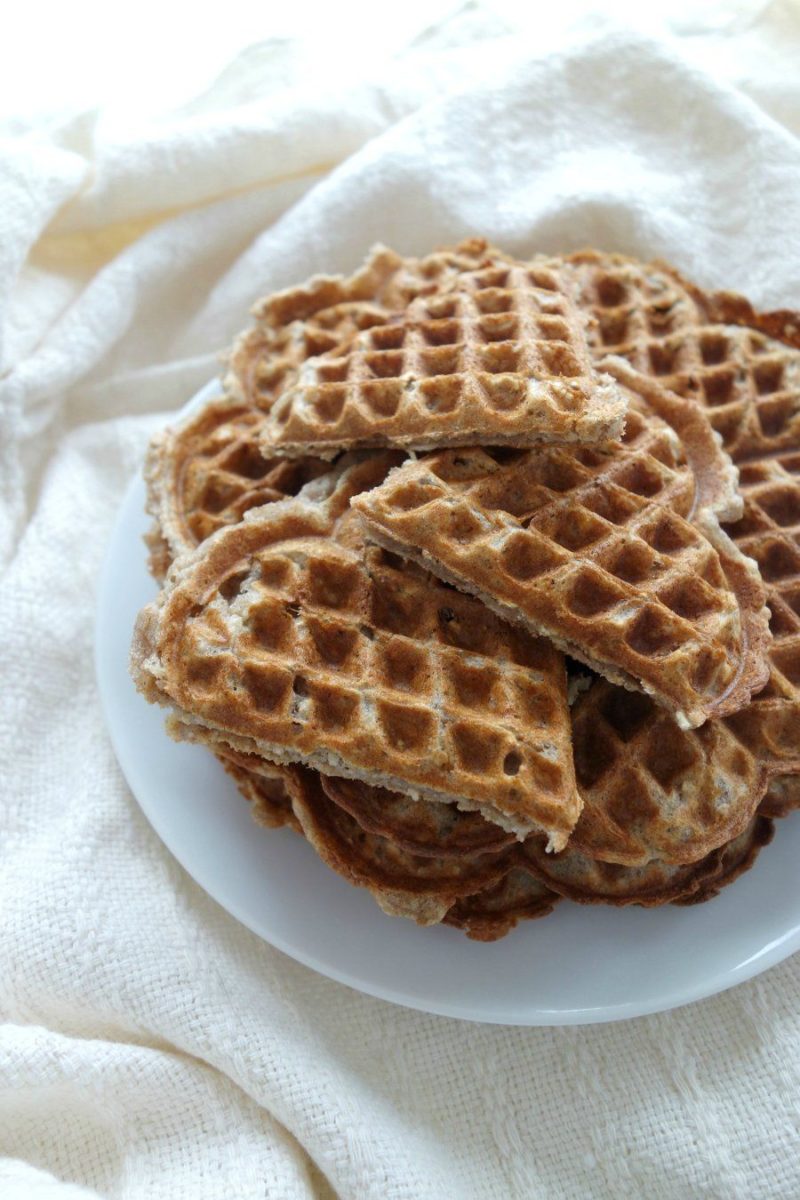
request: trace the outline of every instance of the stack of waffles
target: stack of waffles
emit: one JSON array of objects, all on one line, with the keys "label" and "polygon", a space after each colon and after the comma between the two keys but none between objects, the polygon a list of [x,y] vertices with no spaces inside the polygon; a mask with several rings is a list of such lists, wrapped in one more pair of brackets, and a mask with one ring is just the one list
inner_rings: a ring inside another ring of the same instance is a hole
[{"label": "stack of waffles", "polygon": [[800,329],[791,312],[757,313],[740,296],[703,293],[668,267],[594,252],[517,261],[477,239],[419,260],[379,247],[352,277],[322,277],[262,301],[228,357],[222,394],[153,441],[147,461],[150,565],[162,592],[139,614],[131,666],[142,694],[167,708],[171,736],[211,748],[263,823],[303,834],[329,867],[370,892],[385,911],[426,925],[445,922],[480,940],[498,939],[521,919],[547,915],[561,899],[618,905],[692,904],[709,898],[747,869],[773,834],[773,820],[800,806]]}]

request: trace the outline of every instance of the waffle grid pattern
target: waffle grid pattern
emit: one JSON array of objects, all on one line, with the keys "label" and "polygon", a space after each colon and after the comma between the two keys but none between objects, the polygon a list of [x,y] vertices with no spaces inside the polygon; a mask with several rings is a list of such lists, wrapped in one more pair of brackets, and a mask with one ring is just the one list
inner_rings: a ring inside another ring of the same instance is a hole
[{"label": "waffle grid pattern", "polygon": [[581,300],[595,320],[591,342],[597,362],[612,354],[627,358],[636,369],[659,380],[665,387],[703,403],[713,427],[721,434],[726,448],[737,463],[799,445],[800,439],[800,353],[754,329],[709,321],[698,303],[679,279],[658,266],[615,261],[612,257],[586,254],[567,259],[581,284]]},{"label": "waffle grid pattern", "polygon": [[547,450],[500,456],[499,463],[484,451],[448,452],[400,468],[380,489],[357,499],[356,506],[367,519],[371,537],[383,534],[406,547],[421,546],[453,578],[496,601],[560,640],[571,653],[610,674],[621,671],[653,688],[657,697],[698,724],[737,678],[743,654],[737,598],[730,591],[716,550],[688,521],[694,498],[694,481],[671,430],[630,411],[624,442],[613,449]]},{"label": "waffle grid pattern", "polygon": [[755,697],[747,710],[728,719],[728,724],[744,744],[770,762],[773,773],[800,772],[800,485],[797,477],[800,470],[800,453],[791,453],[743,465],[739,474],[745,498],[744,518],[729,529],[741,550],[756,560],[766,584],[773,639],[770,649],[770,676],[766,688]]},{"label": "waffle grid pattern", "polygon": [[668,864],[694,862],[740,834],[751,819],[765,788],[765,767],[742,746],[723,721],[712,721],[695,730],[682,730],[644,694],[625,691],[599,679],[578,700],[572,710],[573,742],[577,780],[585,805],[569,846],[595,860],[638,866],[655,859]]},{"label": "waffle grid pattern", "polygon": [[[387,776],[478,806],[495,806],[515,828],[545,827],[562,845],[577,816],[563,660],[552,646],[508,627],[472,599],[394,563],[382,551],[353,551],[319,536],[249,550],[245,569],[233,568],[195,614],[192,610],[165,639],[170,662],[170,694],[182,708],[224,731],[256,739],[284,757],[300,759],[324,768],[332,755],[348,773],[362,773],[374,783]],[[175,599],[176,613],[186,598]]]},{"label": "waffle grid pattern", "polygon": [[298,320],[278,332],[258,324],[241,336],[230,355],[226,386],[232,394],[265,413],[269,411],[281,393],[295,382],[300,365],[309,359],[327,354],[347,342],[357,334],[390,320],[390,311],[377,303],[353,301],[323,309],[304,320]]},{"label": "waffle grid pattern", "polygon": [[514,438],[524,443],[540,439],[596,440],[620,431],[624,409],[621,399],[598,387],[592,370],[583,321],[561,279],[546,268],[499,265],[477,273],[459,275],[452,289],[411,302],[405,313],[356,337],[342,352],[309,361],[300,372],[297,386],[287,390],[275,406],[265,431],[265,441],[288,452],[370,444],[434,445],[453,440]]},{"label": "waffle grid pattern", "polygon": [[252,308],[255,324],[237,340],[228,358],[229,368],[226,385],[231,394],[267,411],[280,393],[292,381],[301,362],[336,349],[358,333],[387,321],[392,313],[404,310],[413,298],[440,290],[460,274],[497,261],[504,257],[482,239],[467,240],[453,250],[437,252],[420,259],[405,259],[384,247],[376,247],[361,268],[349,277],[319,276],[302,285],[266,297]]},{"label": "waffle grid pattern", "polygon": [[598,361],[611,352],[628,358],[639,370],[657,377],[673,390],[697,397],[739,469],[740,489],[746,500],[743,519],[724,528],[744,553],[756,561],[766,587],[773,641],[769,650],[770,680],[747,708],[727,718],[727,725],[747,750],[760,756],[774,773],[800,771],[800,452],[800,351],[746,325],[709,323],[704,311],[726,306],[683,285],[677,277],[658,267],[616,261],[610,256],[583,254],[569,260],[580,281],[582,298],[597,323],[592,347]]},{"label": "waffle grid pattern", "polygon": [[[601,669],[611,646],[610,678],[643,679],[686,725],[731,709],[749,629],[738,591],[696,515],[697,480],[674,433],[634,403],[622,446],[445,452],[398,470],[379,490],[399,535],[365,552],[348,493],[335,513],[324,487],[314,491],[315,521],[252,552],[252,521],[246,551],[167,637],[176,705],[171,722],[190,720],[182,736],[210,745],[265,822],[300,827],[328,864],[371,892],[386,910],[426,923],[446,921],[483,940],[502,936],[523,916],[545,915],[561,895],[605,903],[688,903],[707,898],[747,866],[772,832],[770,822],[751,818],[772,770],[776,816],[800,799],[793,772],[800,772],[800,451],[800,353],[745,325],[668,269],[591,253],[516,265],[478,241],[411,261],[381,249],[350,279],[322,277],[264,301],[231,355],[228,382],[239,399],[215,402],[161,453],[153,562],[242,520],[246,510],[291,495],[329,468],[321,456],[357,444],[424,445],[408,426],[413,409],[436,447],[469,442],[520,445],[511,426],[535,394],[537,413],[558,440],[602,440],[625,405],[601,404],[587,421],[587,398],[608,355],[617,355],[680,395],[698,398],[740,468],[746,515],[726,530],[760,566],[772,608],[770,682],[748,707],[697,729],[681,729],[646,696],[598,680],[566,716],[562,657],[551,645],[505,625],[479,605],[390,553],[421,546],[444,563],[443,577],[520,610],[523,592],[540,595],[543,609],[526,614],[536,630],[555,613],[557,642]],[[260,755],[346,770],[356,778],[328,780],[297,766],[269,766],[301,789],[257,776]],[[542,829],[561,847],[578,816],[569,740],[586,806],[564,852],[544,855]],[[450,435],[469,408],[482,419],[470,433]],[[320,438],[320,459],[281,457],[305,452]],[[372,786],[364,780],[407,788],[418,799]],[[330,513],[330,537],[321,536],[320,503]],[[374,495],[355,501],[369,517]],[[509,830],[532,833],[521,847]],[[457,811],[459,799],[486,814]]]},{"label": "waffle grid pattern", "polygon": [[290,460],[280,458],[264,459],[257,439],[264,415],[246,405],[224,398],[207,403],[199,414],[177,429],[164,432],[152,445],[146,469],[149,511],[155,518],[155,526],[148,539],[152,549],[151,568],[157,577],[163,577],[171,559],[193,548],[224,525],[238,523],[249,509],[297,494],[304,485],[330,468],[328,464],[313,458]]}]

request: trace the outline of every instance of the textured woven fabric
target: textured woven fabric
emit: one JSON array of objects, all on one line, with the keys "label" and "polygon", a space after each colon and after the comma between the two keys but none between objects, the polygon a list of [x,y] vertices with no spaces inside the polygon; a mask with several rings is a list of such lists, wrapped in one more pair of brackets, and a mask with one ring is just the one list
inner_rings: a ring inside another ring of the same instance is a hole
[{"label": "textured woven fabric", "polygon": [[614,29],[570,37],[546,52],[527,34],[444,49],[433,38],[384,76],[324,90],[301,78],[292,92],[266,95],[244,65],[191,108],[124,137],[89,114],[8,138],[0,190],[0,569],[0,807],[0,1018],[0,1196],[51,1200],[338,1196],[352,1200],[584,1200],[797,1197],[800,1193],[800,956],[725,995],[681,1010],[614,1026],[547,1030],[479,1026],[402,1010],[316,976],[244,930],[189,879],[157,840],[123,781],[103,726],[92,666],[94,589],[114,513],[151,432],[204,381],[256,295],[321,270],[352,269],[375,239],[412,254],[481,231],[512,252],[569,250],[589,243],[643,257],[662,255],[703,284],[738,287],[761,305],[800,305],[797,248],[800,208],[798,9],[777,3],[734,37],[717,39],[707,68],[699,42],[658,42]]}]

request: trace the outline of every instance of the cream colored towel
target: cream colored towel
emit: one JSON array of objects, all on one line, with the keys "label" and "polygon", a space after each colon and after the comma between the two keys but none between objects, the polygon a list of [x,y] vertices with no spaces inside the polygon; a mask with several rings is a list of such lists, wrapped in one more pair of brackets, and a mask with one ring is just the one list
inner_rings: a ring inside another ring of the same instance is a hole
[{"label": "cream colored towel", "polygon": [[0,940],[0,1197],[147,1200],[339,1196],[351,1200],[621,1200],[756,1200],[800,1197],[800,958],[732,992],[680,1011],[613,1026],[531,1030],[471,1025],[396,1008],[319,977],[246,932],[187,877],[152,832],[121,777],[102,721],[91,662],[96,577],[118,503],[152,432],[207,379],[255,296],[322,270],[352,269],[376,239],[413,253],[481,231],[512,252],[569,250],[589,243],[646,257],[664,256],[702,283],[736,287],[763,305],[800,305],[800,24],[795,3],[773,4],[729,34],[658,41],[614,28],[538,41],[531,20],[514,35],[471,43],[468,19],[430,37],[372,77],[320,77],[288,48],[257,48],[230,66],[220,84],[182,110],[135,128],[107,114],[85,114],[7,137],[0,183],[0,489],[1,805]]}]

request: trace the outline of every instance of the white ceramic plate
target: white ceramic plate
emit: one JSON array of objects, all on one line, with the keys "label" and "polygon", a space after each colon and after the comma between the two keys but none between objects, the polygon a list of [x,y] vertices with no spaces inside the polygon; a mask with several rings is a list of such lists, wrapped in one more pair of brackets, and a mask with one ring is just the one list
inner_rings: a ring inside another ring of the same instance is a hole
[{"label": "white ceramic plate", "polygon": [[[762,972],[800,948],[800,813],[779,823],[775,841],[762,852],[754,868],[712,902],[697,907],[648,910],[584,907],[563,901],[547,919],[523,923],[502,941],[485,946],[446,926],[423,929],[383,914],[368,894],[345,883],[319,860],[309,845],[291,832],[261,829],[252,822],[248,808],[212,755],[201,748],[173,743],[163,729],[164,712],[147,704],[135,691],[126,667],[135,613],[157,590],[146,569],[142,535],[150,521],[144,514],[144,484],[138,477],[131,484],[119,514],[100,584],[96,640],[96,661],[101,697],[116,753],[134,795],[162,840],[192,877],[232,915],[273,945],[321,973],[364,992],[425,1011],[480,1021],[527,1025],[579,1024],[617,1020],[671,1008],[714,994]],[[198,404],[217,390],[212,384],[192,402]]]}]

